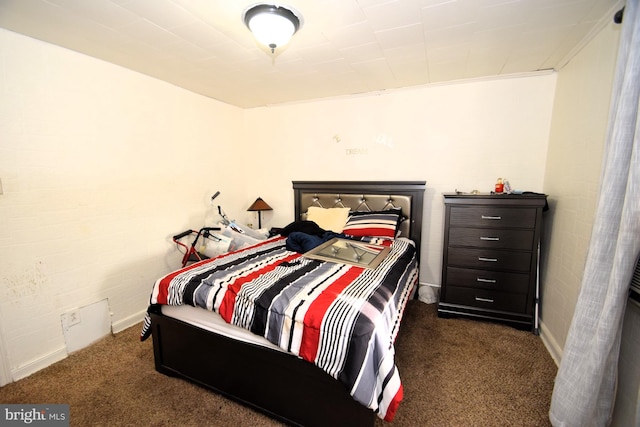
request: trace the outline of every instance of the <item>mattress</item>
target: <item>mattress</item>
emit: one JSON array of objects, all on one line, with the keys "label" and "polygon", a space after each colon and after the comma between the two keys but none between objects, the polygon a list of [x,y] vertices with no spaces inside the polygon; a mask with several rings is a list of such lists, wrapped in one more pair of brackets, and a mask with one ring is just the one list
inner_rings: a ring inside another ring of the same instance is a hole
[{"label": "mattress", "polygon": [[197,307],[186,305],[179,306],[163,305],[161,309],[162,314],[174,318],[202,329],[222,335],[240,341],[265,347],[284,352],[281,348],[266,339],[238,326],[233,325],[226,322],[216,313]]}]

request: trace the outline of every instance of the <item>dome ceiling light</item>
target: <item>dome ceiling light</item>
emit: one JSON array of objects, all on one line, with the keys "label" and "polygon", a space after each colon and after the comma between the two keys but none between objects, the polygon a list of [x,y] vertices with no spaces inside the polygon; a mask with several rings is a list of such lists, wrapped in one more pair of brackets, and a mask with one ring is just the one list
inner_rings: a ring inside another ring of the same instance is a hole
[{"label": "dome ceiling light", "polygon": [[280,47],[286,44],[300,27],[301,23],[300,19],[289,9],[279,6],[264,4],[258,4],[247,9],[244,14],[243,20],[258,42],[270,48],[273,54],[276,48]]}]

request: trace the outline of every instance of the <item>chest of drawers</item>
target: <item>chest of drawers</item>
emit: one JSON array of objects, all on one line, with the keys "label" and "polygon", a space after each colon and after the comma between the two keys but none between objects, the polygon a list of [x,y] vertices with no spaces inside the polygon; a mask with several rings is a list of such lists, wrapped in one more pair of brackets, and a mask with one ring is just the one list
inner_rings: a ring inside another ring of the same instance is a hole
[{"label": "chest of drawers", "polygon": [[444,194],[445,212],[442,283],[438,305],[438,314],[442,317],[459,316],[503,322],[522,329],[528,329],[537,334],[537,309],[539,245],[542,228],[542,215],[546,202],[546,194],[502,195],[482,194],[478,195]]}]

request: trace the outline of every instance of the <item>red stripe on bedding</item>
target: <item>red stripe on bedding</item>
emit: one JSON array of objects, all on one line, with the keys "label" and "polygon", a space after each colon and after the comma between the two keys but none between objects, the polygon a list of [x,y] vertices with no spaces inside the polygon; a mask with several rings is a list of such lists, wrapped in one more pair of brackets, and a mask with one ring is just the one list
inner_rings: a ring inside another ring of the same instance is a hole
[{"label": "red stripe on bedding", "polygon": [[158,292],[156,296],[156,303],[161,304],[168,304],[168,287],[170,282],[177,273],[175,273],[170,276],[165,276],[165,278],[161,279],[157,287],[158,288]]},{"label": "red stripe on bedding", "polygon": [[303,321],[305,326],[301,340],[300,351],[300,356],[304,359],[311,362],[315,362],[320,340],[320,334],[321,324],[327,310],[339,294],[361,274],[364,268],[352,266],[349,270],[326,289],[317,297],[313,301],[306,313]]},{"label": "red stripe on bedding", "polygon": [[391,229],[384,227],[372,227],[371,226],[364,228],[350,227],[346,227],[343,229],[343,233],[348,235],[355,236],[371,236],[391,238],[395,237],[395,229]]},{"label": "red stripe on bedding", "polygon": [[[155,303],[168,305],[168,290],[173,279],[180,274],[203,264],[211,262],[229,254],[225,254],[221,254],[213,258],[203,260],[175,271],[166,276],[161,278],[157,286],[158,292]],[[280,240],[284,239],[284,237],[274,239],[266,240],[258,243],[254,245],[243,248],[236,251],[238,253],[254,247],[260,246]]]},{"label": "red stripe on bedding", "polygon": [[257,270],[253,271],[248,275],[239,277],[231,284],[227,288],[218,310],[220,315],[227,323],[231,323],[233,316],[236,298],[241,289],[244,284],[250,282],[262,275],[274,270],[280,264],[283,262],[287,262],[299,257],[301,254],[295,253],[283,259],[278,259],[277,262],[272,262]]},{"label": "red stripe on bedding", "polygon": [[392,421],[399,406],[403,398],[403,387],[401,383],[397,392],[387,408],[386,414],[383,420],[391,422]]},{"label": "red stripe on bedding", "polygon": [[158,304],[168,304],[168,290],[170,286],[173,279],[180,274],[193,268],[203,263],[212,261],[208,259],[194,264],[173,272],[166,276],[160,279],[158,286],[158,293],[156,299]]}]

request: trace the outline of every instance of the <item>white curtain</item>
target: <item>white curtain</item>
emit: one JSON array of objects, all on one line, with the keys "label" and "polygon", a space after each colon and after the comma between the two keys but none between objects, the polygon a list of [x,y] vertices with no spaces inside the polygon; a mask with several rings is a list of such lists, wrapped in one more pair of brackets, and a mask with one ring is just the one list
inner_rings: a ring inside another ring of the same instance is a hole
[{"label": "white curtain", "polygon": [[640,17],[638,13],[638,0],[628,0],[624,12],[608,129],[604,152],[599,199],[581,288],[556,380],[549,415],[553,426],[604,426],[609,425],[615,397],[618,358],[623,317],[631,279],[640,250],[640,156],[638,142],[640,138],[638,114],[640,96]]}]

